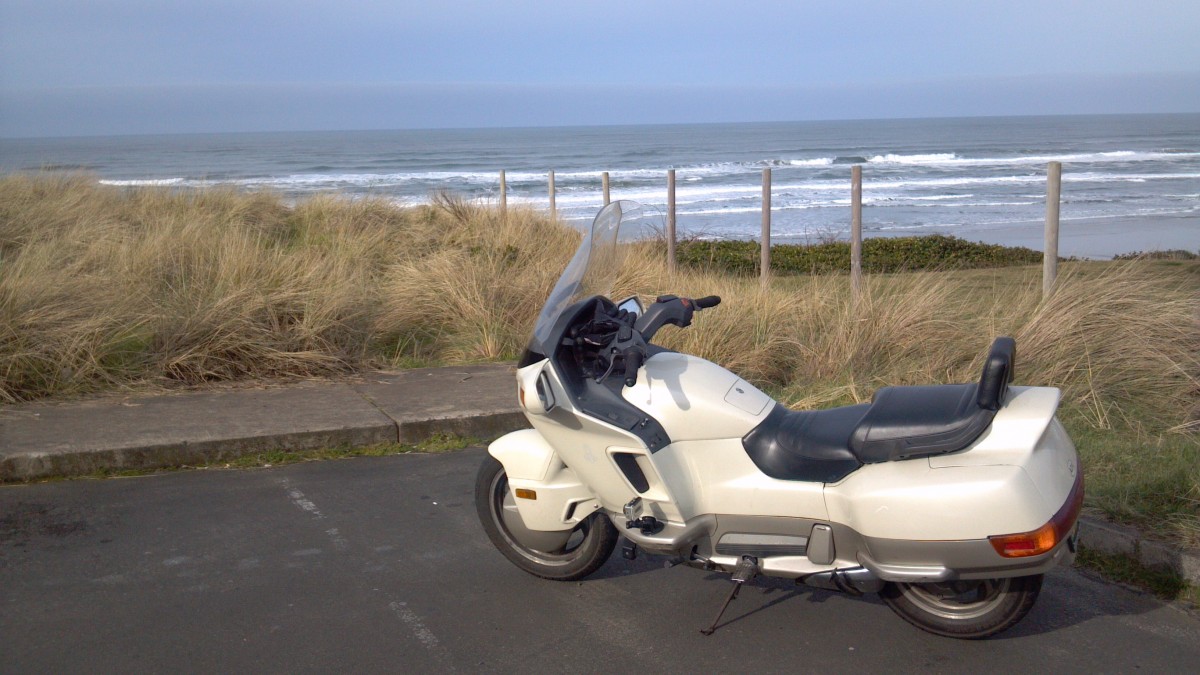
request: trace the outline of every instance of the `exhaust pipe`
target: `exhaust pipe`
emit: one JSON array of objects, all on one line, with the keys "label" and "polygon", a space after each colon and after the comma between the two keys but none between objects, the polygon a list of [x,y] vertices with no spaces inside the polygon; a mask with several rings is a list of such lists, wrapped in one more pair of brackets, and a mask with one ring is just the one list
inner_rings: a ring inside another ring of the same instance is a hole
[{"label": "exhaust pipe", "polygon": [[869,570],[863,567],[855,567],[826,571],[803,577],[797,580],[807,585],[828,590],[843,592],[856,596],[860,596],[866,593],[877,593],[882,590],[885,582]]}]

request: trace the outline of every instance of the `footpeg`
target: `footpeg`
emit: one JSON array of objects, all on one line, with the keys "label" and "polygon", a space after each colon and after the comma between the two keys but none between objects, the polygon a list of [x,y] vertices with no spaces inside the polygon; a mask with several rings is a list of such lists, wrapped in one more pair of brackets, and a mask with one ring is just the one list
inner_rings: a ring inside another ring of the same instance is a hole
[{"label": "footpeg", "polygon": [[715,631],[721,618],[731,602],[736,598],[743,584],[756,576],[760,571],[757,559],[751,556],[742,556],[731,576],[730,580],[734,583],[734,587],[719,611],[711,626],[700,631],[704,636],[712,635]]}]

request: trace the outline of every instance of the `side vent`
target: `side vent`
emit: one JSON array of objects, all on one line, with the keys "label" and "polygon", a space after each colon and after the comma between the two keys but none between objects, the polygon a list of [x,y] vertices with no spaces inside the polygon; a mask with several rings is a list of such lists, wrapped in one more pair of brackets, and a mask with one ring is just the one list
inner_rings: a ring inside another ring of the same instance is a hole
[{"label": "side vent", "polygon": [[634,489],[640,493],[644,493],[648,491],[650,486],[647,477],[637,462],[637,454],[617,452],[612,455],[614,460],[618,467],[623,473]]}]

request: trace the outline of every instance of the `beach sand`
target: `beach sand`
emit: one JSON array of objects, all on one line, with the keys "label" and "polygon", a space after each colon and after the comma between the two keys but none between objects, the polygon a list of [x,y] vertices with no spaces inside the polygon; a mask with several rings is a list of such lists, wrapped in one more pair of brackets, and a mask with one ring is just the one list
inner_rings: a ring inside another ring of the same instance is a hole
[{"label": "beach sand", "polygon": [[[1196,252],[1200,247],[1200,214],[1184,214],[1175,216],[1120,217],[1062,220],[1060,224],[1059,256],[1110,260],[1115,254],[1180,249]],[[1044,221],[991,227],[991,229],[955,234],[965,239],[1012,246],[1022,246],[1037,250],[1044,250]]]},{"label": "beach sand", "polygon": [[[1107,260],[1118,254],[1180,249],[1196,252],[1200,250],[1200,213],[1166,215],[1068,219],[1060,220],[1059,256]],[[1040,251],[1044,249],[1044,220],[969,228],[935,227],[887,231],[870,231],[868,223],[865,237],[894,237],[939,234],[954,236],[965,240],[1010,246],[1021,246]],[[773,244],[813,244],[813,239],[786,237],[773,237]]]}]

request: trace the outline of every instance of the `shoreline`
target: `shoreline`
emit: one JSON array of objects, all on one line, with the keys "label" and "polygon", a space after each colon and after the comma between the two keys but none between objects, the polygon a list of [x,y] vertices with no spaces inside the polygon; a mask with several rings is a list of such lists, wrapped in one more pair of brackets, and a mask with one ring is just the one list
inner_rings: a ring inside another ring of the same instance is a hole
[{"label": "shoreline", "polygon": [[[1200,251],[1200,213],[1148,216],[1121,216],[1069,219],[1060,220],[1059,256],[1093,260],[1111,260],[1114,256],[1140,252],[1175,250]],[[940,234],[971,241],[1013,247],[1024,247],[1039,251],[1044,251],[1044,221],[1026,221],[985,228],[975,227],[968,229],[941,226],[885,231],[864,231],[864,238],[883,237],[891,238]],[[813,244],[812,238],[772,236],[772,244]],[[838,240],[848,239],[839,233]]]}]

